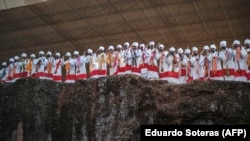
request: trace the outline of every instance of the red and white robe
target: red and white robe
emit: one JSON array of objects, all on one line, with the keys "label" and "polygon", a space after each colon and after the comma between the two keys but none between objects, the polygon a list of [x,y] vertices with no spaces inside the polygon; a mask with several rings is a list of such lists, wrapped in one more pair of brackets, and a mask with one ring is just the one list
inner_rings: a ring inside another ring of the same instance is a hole
[{"label": "red and white robe", "polygon": [[123,60],[125,59],[123,55],[125,51],[123,50],[119,50],[121,51],[117,52],[118,58],[118,63],[117,70],[116,74],[119,75],[120,75],[124,74],[125,70],[124,69],[126,65],[125,61]]},{"label": "red and white robe", "polygon": [[163,52],[159,52],[159,79],[163,80],[167,80],[168,72],[168,68],[167,59],[168,51],[161,51]]},{"label": "red and white robe", "polygon": [[167,62],[168,66],[167,73],[167,80],[171,83],[178,84],[180,83],[179,76],[179,56],[178,54],[170,55],[170,53],[167,57]]},{"label": "red and white robe", "polygon": [[208,56],[208,57],[210,64],[210,79],[215,80],[224,80],[224,74],[222,68],[222,66],[221,61],[222,63],[225,59],[224,53],[220,52],[222,53],[218,52],[213,52],[213,53],[211,52]]},{"label": "red and white robe", "polygon": [[50,58],[46,59],[45,67],[46,65],[45,69],[44,74],[44,79],[53,80],[53,65],[55,62],[55,61],[54,57],[48,57]]},{"label": "red and white robe", "polygon": [[183,59],[185,66],[186,64],[185,70],[186,71],[182,73],[185,73],[186,78],[184,79],[184,83],[190,83],[194,80],[193,79],[191,72],[191,58],[190,58],[186,55],[184,55]]},{"label": "red and white robe", "polygon": [[112,52],[114,53],[111,52],[107,52],[109,53],[105,56],[106,58],[105,59],[107,63],[109,70],[109,75],[114,75],[117,73],[118,63],[118,58],[119,60],[118,56],[119,57],[117,52]]},{"label": "red and white robe", "polygon": [[131,50],[131,64],[132,62],[131,67],[131,73],[134,74],[141,76],[139,75],[141,75],[140,62],[139,64],[140,60],[140,54],[138,49],[134,49],[136,50]]},{"label": "red and white robe", "polygon": [[98,60],[96,60],[98,64],[98,69],[93,72],[93,74],[97,74],[99,78],[100,77],[104,77],[107,76],[107,66],[105,58],[106,58],[106,54],[104,52],[100,54],[99,54],[96,59]]},{"label": "red and white robe", "polygon": [[62,58],[57,58],[59,59],[55,59],[52,70],[53,74],[53,79],[51,79],[55,82],[62,82],[62,67],[61,67],[63,64]]},{"label": "red and white robe", "polygon": [[13,81],[14,82],[19,79],[22,78],[21,68],[20,67],[19,62],[14,62],[13,71],[13,76],[14,74],[13,78],[14,76]]},{"label": "red and white robe", "polygon": [[131,70],[132,61],[131,58],[132,58],[131,49],[127,48],[129,49],[124,50],[123,56],[125,65],[122,69],[123,69],[123,74],[131,74],[132,71]]},{"label": "red and white robe", "polygon": [[158,64],[157,62],[159,58],[159,53],[157,49],[155,48],[149,50],[150,54],[148,65],[148,78],[151,79],[159,79],[158,68],[159,70],[158,65]]},{"label": "red and white robe", "polygon": [[90,66],[89,65],[90,73],[90,78],[96,78],[103,77],[107,75],[107,68],[105,58],[105,53],[102,53],[97,56],[95,54],[91,56],[89,56],[89,64]]},{"label": "red and white robe", "polygon": [[202,71],[201,75],[200,80],[204,80],[205,81],[210,80],[210,63],[208,59],[208,56],[209,54],[205,55],[200,55],[200,59],[201,71]]},{"label": "red and white robe", "polygon": [[46,63],[46,59],[43,55],[42,57],[40,57],[37,59],[35,73],[35,77],[40,79],[44,79],[45,73],[44,74]]},{"label": "red and white robe", "polygon": [[190,60],[191,70],[190,75],[191,73],[192,80],[202,80],[204,76],[203,66],[202,65],[200,61],[200,56],[198,55],[194,56],[192,56]]},{"label": "red and white robe", "polygon": [[189,60],[189,58],[185,55],[184,54],[182,58],[179,62],[179,80],[181,84],[183,83],[187,83],[187,78],[188,80],[187,75],[187,71],[188,73],[187,68],[187,64]]},{"label": "red and white robe", "polygon": [[8,67],[8,71],[7,75],[6,82],[13,82],[14,78],[13,70],[14,66],[14,62],[12,63],[10,63]]},{"label": "red and white robe", "polygon": [[86,67],[85,65],[87,62],[87,58],[85,56],[81,56],[79,55],[76,59],[75,57],[76,71],[76,80],[83,80],[87,79]]},{"label": "red and white robe", "polygon": [[31,60],[33,59],[29,59],[27,65],[26,64],[27,77],[35,77],[35,73],[36,63],[36,59]]},{"label": "red and white robe", "polygon": [[74,59],[71,58],[65,61],[64,62],[64,68],[66,72],[65,76],[65,80],[63,81],[66,83],[75,83],[76,78],[75,69],[75,63]]},{"label": "red and white robe", "polygon": [[246,64],[246,70],[247,82],[250,82],[250,48],[245,51],[247,51]]},{"label": "red and white robe", "polygon": [[89,65],[89,70],[90,76],[88,77],[93,78],[98,78],[98,74],[99,66],[98,67],[99,63],[98,65],[96,54],[92,54],[94,55],[88,55],[87,57]]},{"label": "red and white robe", "polygon": [[120,52],[116,51],[112,54],[114,54],[114,58],[112,66],[113,70],[113,74],[111,75],[117,75],[118,74],[118,70],[120,66],[119,62],[120,64]]},{"label": "red and white robe", "polygon": [[4,67],[6,68],[2,68],[0,71],[0,81],[1,83],[5,83],[7,79],[8,73],[8,67]]},{"label": "red and white robe", "polygon": [[28,73],[26,68],[27,62],[28,64],[29,59],[22,59],[19,63],[19,67],[20,71],[19,69],[21,77],[22,78],[27,78],[28,77]]},{"label": "red and white robe", "polygon": [[148,76],[148,62],[150,54],[146,49],[144,50],[139,50],[140,55],[139,62],[140,72],[142,77],[147,78]]},{"label": "red and white robe", "polygon": [[233,52],[231,48],[227,48],[227,49],[220,52],[224,53],[225,59],[223,62],[223,72],[225,80],[226,81],[234,81],[235,79],[235,65],[234,61]]},{"label": "red and white robe", "polygon": [[233,50],[234,61],[235,65],[235,81],[241,81],[245,82],[247,81],[246,66],[246,59],[247,53],[246,51],[242,46],[241,50],[239,47],[238,50],[236,49]]}]

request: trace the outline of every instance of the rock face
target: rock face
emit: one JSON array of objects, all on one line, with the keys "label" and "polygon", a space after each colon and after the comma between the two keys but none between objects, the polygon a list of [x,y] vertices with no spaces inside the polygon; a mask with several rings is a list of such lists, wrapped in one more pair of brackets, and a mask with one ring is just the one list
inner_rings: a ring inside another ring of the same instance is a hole
[{"label": "rock face", "polygon": [[0,84],[0,141],[100,141],[110,141],[115,140],[136,141],[140,140],[140,125],[143,124],[250,124],[250,84],[241,82],[229,82],[213,81],[205,82],[195,81],[189,84],[177,85],[170,84],[165,81],[147,80],[137,76],[129,75],[123,76],[113,76],[94,79],[90,79],[72,84],[55,83],[49,80],[25,79],[21,79],[12,84]]}]

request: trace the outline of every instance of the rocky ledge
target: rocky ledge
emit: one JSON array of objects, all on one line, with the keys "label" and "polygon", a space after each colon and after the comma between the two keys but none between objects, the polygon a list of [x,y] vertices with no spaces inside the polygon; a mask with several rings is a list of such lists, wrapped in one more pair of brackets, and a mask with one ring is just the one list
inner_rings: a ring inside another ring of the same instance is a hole
[{"label": "rocky ledge", "polygon": [[5,141],[75,141],[116,140],[135,141],[140,140],[140,125],[143,124],[243,124],[250,124],[250,84],[242,82],[232,82],[210,81],[206,82],[194,81],[190,84],[174,85],[165,81],[149,80],[137,76],[129,75],[122,76],[113,76],[79,81],[74,84],[57,83],[47,80],[29,79],[21,79],[12,84],[0,84],[0,140]]}]

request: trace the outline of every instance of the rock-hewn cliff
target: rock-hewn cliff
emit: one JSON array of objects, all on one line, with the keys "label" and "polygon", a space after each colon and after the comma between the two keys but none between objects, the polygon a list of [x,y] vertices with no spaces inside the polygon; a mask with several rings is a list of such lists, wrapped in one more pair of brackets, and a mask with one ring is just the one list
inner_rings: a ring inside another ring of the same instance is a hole
[{"label": "rock-hewn cliff", "polygon": [[226,82],[214,81],[204,82],[194,81],[193,83],[181,85],[174,85],[170,84],[165,81],[147,80],[137,76],[126,75],[124,76],[113,76],[96,79],[90,79],[83,81],[79,81],[75,84],[71,84],[55,83],[48,80],[26,79],[22,79],[12,84],[6,84],[0,85],[0,140],[5,141],[69,141],[122,140],[135,141],[140,140],[140,124],[246,124],[250,124],[250,84],[241,82]]}]

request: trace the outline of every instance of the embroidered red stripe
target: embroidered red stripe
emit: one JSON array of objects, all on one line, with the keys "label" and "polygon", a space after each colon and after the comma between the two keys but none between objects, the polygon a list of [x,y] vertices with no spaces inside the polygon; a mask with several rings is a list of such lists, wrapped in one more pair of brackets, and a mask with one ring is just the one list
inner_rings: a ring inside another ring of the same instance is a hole
[{"label": "embroidered red stripe", "polygon": [[242,77],[247,76],[246,71],[247,70],[243,70],[237,71],[236,69],[235,73],[235,77]]},{"label": "embroidered red stripe", "polygon": [[87,77],[87,75],[85,74],[78,74],[77,76],[76,74],[76,79],[79,79],[77,80],[82,79],[86,79]]},{"label": "embroidered red stripe", "polygon": [[223,75],[223,71],[222,70],[218,70],[216,71],[210,71],[210,77],[222,77]]},{"label": "embroidered red stripe", "polygon": [[149,71],[153,71],[158,72],[158,67],[156,66],[148,65],[148,69]]},{"label": "embroidered red stripe", "polygon": [[179,78],[179,73],[177,72],[168,72],[168,77],[177,78]]}]

